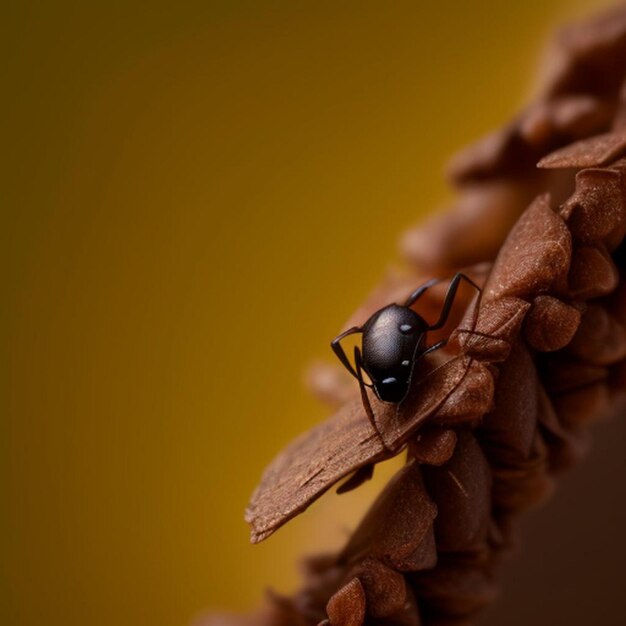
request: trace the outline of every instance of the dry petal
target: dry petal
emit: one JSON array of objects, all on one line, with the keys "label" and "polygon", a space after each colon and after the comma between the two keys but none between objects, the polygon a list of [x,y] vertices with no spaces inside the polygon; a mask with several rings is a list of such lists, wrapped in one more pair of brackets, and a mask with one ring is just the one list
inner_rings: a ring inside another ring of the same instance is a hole
[{"label": "dry petal", "polygon": [[518,298],[507,297],[488,302],[481,302],[476,322],[474,325],[471,318],[463,322],[462,327],[451,333],[450,344],[458,342],[465,354],[484,362],[500,362],[505,360],[510,352],[512,342],[517,338],[525,315],[530,307],[529,303]]},{"label": "dry petal", "polygon": [[277,456],[267,469],[252,497],[246,513],[246,519],[252,526],[251,533],[252,541],[256,543],[266,538],[280,526],[303,510],[333,484],[348,474],[371,462],[385,458],[386,454],[381,441],[373,432],[360,401],[356,400],[344,406],[335,416],[299,437]]},{"label": "dry petal", "polygon": [[[343,553],[342,560],[350,562],[358,562],[368,557],[372,557],[400,571],[414,571],[434,565],[436,558],[433,537],[433,521],[438,511],[424,488],[420,467],[417,463],[411,462],[393,477],[353,534]],[[429,547],[426,552],[419,550],[422,545]]]},{"label": "dry petal", "polygon": [[576,332],[580,323],[581,313],[577,308],[566,304],[559,299],[546,295],[542,295],[535,298],[524,322],[524,337],[534,349],[544,352],[557,351],[568,345]]},{"label": "dry petal", "polygon": [[612,132],[580,140],[550,154],[539,161],[538,168],[582,168],[606,165],[616,160],[626,153],[626,133]]},{"label": "dry petal", "polygon": [[455,452],[450,462],[440,467],[424,467],[424,478],[427,489],[434,499],[439,512],[435,521],[435,538],[439,551],[451,551],[456,552],[479,549],[485,542],[490,519],[491,501],[491,474],[489,466],[474,436],[466,431],[459,434],[459,439]]},{"label": "dry petal", "polygon": [[455,388],[433,415],[431,419],[435,422],[449,426],[454,424],[465,423],[470,423],[479,419],[492,408],[494,385],[493,376],[487,367],[475,359],[470,365],[463,379]]},{"label": "dry petal", "polygon": [[518,122],[513,122],[503,128],[488,134],[474,143],[463,149],[452,158],[447,168],[449,177],[458,184],[493,177],[502,172],[520,169],[527,164],[527,149],[518,133]]},{"label": "dry petal", "polygon": [[509,465],[527,460],[530,454],[536,428],[538,392],[537,374],[528,350],[522,344],[516,344],[509,359],[501,366],[495,394],[495,409],[484,417],[479,433],[488,457],[498,464],[505,464]]},{"label": "dry petal", "polygon": [[584,246],[575,248],[572,260],[569,276],[569,290],[571,296],[580,300],[586,300],[609,294],[616,289],[619,278],[619,273],[605,247],[600,244],[596,246]]},{"label": "dry petal", "polygon": [[402,610],[407,598],[407,588],[404,576],[375,559],[366,559],[352,570],[351,574],[359,579],[365,591],[368,613],[375,618],[384,618],[392,615]]},{"label": "dry petal", "polygon": [[612,107],[603,100],[597,97],[575,94],[550,101],[549,109],[555,132],[573,139],[589,136],[600,132],[611,123]]},{"label": "dry petal", "polygon": [[550,60],[550,70],[544,81],[544,93],[548,97],[564,93],[583,93],[588,92],[609,95],[618,89],[623,71],[623,60],[626,56],[626,14],[622,5],[618,5],[590,19],[569,25],[557,32]]},{"label": "dry petal", "polygon": [[504,296],[514,296],[522,298],[543,293],[568,271],[571,255],[571,240],[570,233],[560,217],[551,210],[549,195],[541,195],[524,213],[513,228],[502,248],[495,263],[484,292],[485,301],[489,302]]},{"label": "dry petal", "polygon": [[328,618],[331,626],[360,626],[365,622],[366,600],[365,592],[361,583],[358,578],[355,578],[336,592],[329,601],[327,607]]},{"label": "dry petal", "polygon": [[575,139],[599,132],[609,124],[611,119],[611,108],[601,100],[587,95],[572,95],[547,101],[541,101],[526,111],[519,123],[519,133],[524,140],[538,149],[553,147],[556,138],[566,137],[570,139]]},{"label": "dry petal", "polygon": [[451,457],[454,451],[457,440],[457,436],[455,430],[434,426],[426,426],[419,431],[415,437],[410,443],[410,456],[416,460],[419,464],[434,465],[438,466],[447,462]]},{"label": "dry petal", "polygon": [[409,230],[401,240],[401,252],[406,259],[420,268],[436,272],[448,273],[458,268],[493,259],[509,230],[534,196],[539,186],[531,188],[514,180],[491,180],[465,188],[464,193],[455,206],[445,214],[435,215],[414,229]]},{"label": "dry petal", "polygon": [[576,179],[576,191],[571,197],[561,208],[560,212],[576,239],[585,243],[590,243],[607,239],[616,231],[622,235],[626,222],[626,211],[624,191],[625,180],[622,167],[611,169],[588,169],[578,172]]}]

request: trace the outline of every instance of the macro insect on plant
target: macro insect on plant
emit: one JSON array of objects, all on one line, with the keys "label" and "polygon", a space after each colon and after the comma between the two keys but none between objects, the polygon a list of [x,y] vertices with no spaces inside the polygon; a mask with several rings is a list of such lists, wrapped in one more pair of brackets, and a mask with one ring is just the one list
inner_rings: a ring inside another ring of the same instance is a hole
[{"label": "macro insect on plant", "polygon": [[[348,372],[359,382],[364,407],[372,425],[384,444],[384,438],[380,435],[365,387],[372,388],[379,400],[389,403],[401,403],[407,396],[418,360],[446,345],[448,340],[445,338],[430,346],[426,345],[428,332],[436,331],[444,327],[449,318],[461,280],[465,281],[480,293],[480,287],[464,274],[459,272],[451,279],[438,320],[430,324],[412,308],[428,289],[439,283],[443,279],[432,279],[414,291],[407,299],[404,305],[390,304],[372,314],[362,327],[355,326],[338,335],[331,343],[331,347]],[[354,346],[354,366],[349,360],[341,344],[343,339],[354,334],[362,334],[362,349]],[[370,382],[365,382],[364,373],[368,376]]]},{"label": "macro insect on plant", "polygon": [[[485,413],[489,407],[479,405],[483,398],[489,398],[493,380],[484,363],[496,362],[505,358],[510,349],[509,338],[518,330],[529,304],[517,298],[508,298],[490,303],[482,303],[480,287],[466,275],[484,275],[486,267],[474,266],[470,272],[453,276],[442,305],[438,309],[438,320],[430,324],[411,307],[434,285],[443,281],[439,279],[429,281],[413,292],[403,305],[388,305],[375,312],[366,323],[339,335],[333,342],[333,348],[346,368],[359,382],[361,394],[348,401],[331,417],[297,438],[275,457],[267,468],[246,509],[246,519],[251,527],[251,538],[254,543],[264,540],[290,519],[304,510],[333,485],[349,477],[336,491],[341,493],[354,489],[371,477],[376,464],[397,455],[409,444],[413,455],[419,454],[414,445],[420,441],[425,445],[426,432],[443,432],[460,405],[459,397],[465,394],[478,402],[474,408],[477,416]],[[458,306],[462,321],[447,338],[427,347],[428,333],[441,329],[451,315],[459,287],[463,281],[479,293],[472,306]],[[357,348],[353,366],[339,343],[347,336],[362,332],[362,350]],[[424,376],[415,376],[417,362],[424,371]],[[479,387],[488,393],[474,393]],[[374,394],[366,394],[370,384]],[[450,349],[440,350],[445,345]]]},{"label": "macro insect on plant", "polygon": [[[246,511],[253,542],[261,542],[337,483],[343,492],[368,479],[375,464],[406,451],[404,465],[385,485],[340,550],[305,560],[303,587],[290,598],[274,597],[255,623],[359,626],[374,624],[474,624],[483,608],[495,599],[501,560],[517,542],[518,517],[550,496],[560,473],[582,458],[588,425],[623,408],[626,365],[624,254],[626,222],[626,11],[622,7],[592,22],[561,31],[540,98],[503,129],[466,151],[454,165],[454,179],[461,189],[460,202],[443,222],[436,220],[413,231],[409,267],[389,275],[356,312],[332,346],[343,367],[318,369],[316,392],[337,410],[333,415],[293,441],[268,465]],[[466,281],[455,275],[447,291],[430,280],[406,299],[416,283],[414,272],[426,269],[439,272],[463,271],[481,286],[472,306],[457,287]]]}]

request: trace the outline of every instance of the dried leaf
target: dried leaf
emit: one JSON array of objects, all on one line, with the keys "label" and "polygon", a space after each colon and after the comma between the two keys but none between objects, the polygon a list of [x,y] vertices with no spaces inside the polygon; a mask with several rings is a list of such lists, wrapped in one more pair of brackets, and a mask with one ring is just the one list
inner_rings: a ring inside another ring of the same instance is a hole
[{"label": "dried leaf", "polygon": [[327,607],[329,622],[331,626],[360,626],[365,622],[366,600],[365,592],[361,583],[358,578],[355,578],[338,590],[329,601]]},{"label": "dried leaf", "polygon": [[606,165],[616,160],[626,153],[626,133],[618,133],[612,132],[580,140],[553,152],[539,161],[538,168],[574,168],[578,169]]},{"label": "dried leaf", "polygon": [[626,225],[626,203],[624,193],[625,185],[624,170],[621,166],[610,169],[588,169],[580,171],[576,176],[576,191],[561,207],[560,214],[566,222],[574,237],[582,243],[590,243],[609,239],[616,231],[618,238],[622,239]]},{"label": "dried leaf", "polygon": [[519,216],[540,189],[539,185],[530,187],[517,181],[495,179],[472,185],[447,213],[434,215],[416,228],[410,230],[402,237],[401,250],[404,258],[423,270],[439,273],[452,273],[457,268],[492,260],[496,255],[503,240]]},{"label": "dried leaf", "polygon": [[508,295],[522,298],[546,292],[568,270],[571,256],[571,240],[570,233],[560,217],[551,210],[549,195],[541,195],[528,209],[513,228],[499,254],[485,288],[484,296],[486,303]]},{"label": "dried leaf", "polygon": [[544,101],[540,101],[526,111],[519,123],[519,132],[525,141],[539,149],[544,149],[554,143],[556,138],[566,138],[571,141],[600,132],[611,123],[612,107],[601,99],[588,95],[575,94]]},{"label": "dried leaf", "polygon": [[302,511],[313,501],[340,479],[363,466],[387,457],[382,443],[373,431],[359,399],[347,404],[333,417],[300,436],[275,458],[265,472],[258,487],[253,494],[246,513],[246,521],[252,525],[251,535],[253,543],[259,542],[271,535],[277,528]]},{"label": "dried leaf", "polygon": [[[277,456],[267,469],[252,497],[246,513],[246,520],[251,526],[251,539],[256,543],[265,539],[284,523],[302,511],[339,480],[364,466],[389,458],[398,452],[422,422],[436,411],[463,378],[470,364],[470,358],[458,356],[436,367],[431,374],[416,382],[402,406],[383,403],[372,398],[372,405],[379,431],[384,436],[386,448],[377,433],[373,430],[360,400],[350,402],[331,418],[299,437]],[[437,361],[442,355],[430,359],[430,366]]]},{"label": "dried leaf", "polygon": [[518,336],[521,326],[530,304],[518,298],[506,297],[489,302],[481,301],[475,324],[470,316],[450,336],[450,344],[458,343],[461,347],[462,352],[485,363],[498,363],[506,360],[510,352],[512,343]]},{"label": "dried leaf", "polygon": [[566,304],[557,298],[546,295],[539,295],[533,302],[524,322],[524,336],[526,340],[534,349],[544,352],[558,351],[568,345],[576,332],[580,323],[581,313],[577,308]]},{"label": "dried leaf", "polygon": [[[424,488],[420,467],[417,463],[411,462],[393,477],[353,534],[342,554],[341,560],[353,563],[372,557],[400,571],[415,571],[434,565],[435,559],[433,536],[433,521],[438,511]],[[425,546],[427,550],[419,550]]]},{"label": "dried leaf", "polygon": [[367,612],[373,617],[378,619],[392,616],[402,610],[407,599],[407,588],[404,576],[375,559],[367,558],[351,570],[351,575],[359,579],[365,591],[367,607]]},{"label": "dried leaf", "polygon": [[582,246],[574,248],[569,276],[569,289],[571,297],[581,300],[585,300],[611,294],[617,286],[619,278],[619,273],[606,249],[601,243],[595,246]]},{"label": "dried leaf", "polygon": [[454,451],[457,440],[457,436],[454,430],[436,426],[426,426],[419,431],[413,440],[409,443],[410,455],[417,462],[422,464],[439,466],[447,462],[451,457]]},{"label": "dried leaf", "polygon": [[432,420],[437,423],[449,426],[463,423],[468,424],[478,420],[491,409],[493,400],[494,384],[493,376],[487,367],[475,359],[470,365],[464,377],[433,415]]},{"label": "dried leaf", "polygon": [[537,375],[529,351],[519,342],[514,348],[509,359],[501,366],[495,394],[495,409],[486,415],[479,429],[479,435],[489,460],[498,465],[512,465],[529,459],[537,421],[538,388]]},{"label": "dried leaf", "polygon": [[469,431],[461,431],[453,458],[446,464],[440,467],[423,467],[424,479],[428,491],[434,499],[439,512],[435,522],[435,536],[437,547],[440,552],[459,552],[479,549],[484,546],[490,519],[491,503],[491,470],[474,436]]}]

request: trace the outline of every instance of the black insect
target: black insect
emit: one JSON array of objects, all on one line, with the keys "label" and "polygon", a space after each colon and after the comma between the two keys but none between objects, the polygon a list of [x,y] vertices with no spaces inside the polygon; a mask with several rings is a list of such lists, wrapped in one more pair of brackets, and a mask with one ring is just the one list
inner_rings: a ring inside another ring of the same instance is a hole
[{"label": "black insect", "polygon": [[[464,274],[458,273],[451,279],[439,318],[434,324],[429,325],[424,318],[411,308],[428,289],[443,279],[432,279],[414,291],[403,305],[391,304],[375,312],[362,327],[353,327],[337,336],[331,343],[331,347],[345,368],[358,380],[365,401],[367,397],[364,387],[372,388],[379,400],[390,403],[401,403],[408,394],[417,360],[447,344],[447,338],[427,347],[427,332],[441,329],[447,322],[461,281],[464,280],[481,293],[480,287]],[[354,366],[350,361],[340,343],[346,337],[356,333],[362,333],[362,351],[358,347],[354,347]],[[366,382],[363,376],[364,371],[372,382]],[[366,406],[369,415],[372,408]]]}]

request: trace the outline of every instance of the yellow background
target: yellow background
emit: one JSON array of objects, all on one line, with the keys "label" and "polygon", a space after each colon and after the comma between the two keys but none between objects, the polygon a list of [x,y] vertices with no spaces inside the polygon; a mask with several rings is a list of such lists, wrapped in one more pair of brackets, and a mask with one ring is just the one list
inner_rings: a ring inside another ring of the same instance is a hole
[{"label": "yellow background", "polygon": [[548,0],[460,2],[250,2],[232,1],[199,3],[13,2],[2,19],[2,112],[1,337],[2,625],[182,625],[207,606],[243,609],[257,603],[268,583],[287,591],[296,585],[295,556],[338,543],[377,485],[352,495],[327,497],[263,545],[251,547],[241,513],[265,464],[279,448],[326,413],[301,387],[302,372],[311,357],[329,357],[328,342],[394,257],[397,234],[444,198],[443,162],[452,151],[510,117],[527,95],[544,38],[562,17],[580,15],[587,3]]}]

